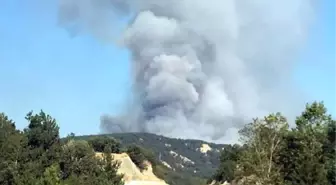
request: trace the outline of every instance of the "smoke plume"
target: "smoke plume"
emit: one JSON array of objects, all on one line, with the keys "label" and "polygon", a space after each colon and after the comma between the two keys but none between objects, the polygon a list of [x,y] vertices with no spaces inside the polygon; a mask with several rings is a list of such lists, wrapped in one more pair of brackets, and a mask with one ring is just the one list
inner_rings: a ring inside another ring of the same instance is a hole
[{"label": "smoke plume", "polygon": [[75,33],[86,31],[93,34],[100,39],[107,40],[115,36],[114,28],[118,20],[132,17],[125,30],[120,37],[122,44],[130,50],[132,57],[132,75],[131,73],[133,95],[123,114],[115,116],[104,115],[101,119],[101,128],[103,133],[120,132],[148,132],[173,137],[203,139],[211,141],[232,142],[237,140],[236,131],[253,118],[259,116],[263,116],[271,112],[282,112],[291,117],[304,105],[298,96],[299,90],[294,87],[293,79],[291,75],[296,63],[296,56],[306,37],[313,13],[313,3],[309,0],[255,0],[251,1],[241,0],[88,0],[60,0],[59,9],[59,21],[60,25]]}]

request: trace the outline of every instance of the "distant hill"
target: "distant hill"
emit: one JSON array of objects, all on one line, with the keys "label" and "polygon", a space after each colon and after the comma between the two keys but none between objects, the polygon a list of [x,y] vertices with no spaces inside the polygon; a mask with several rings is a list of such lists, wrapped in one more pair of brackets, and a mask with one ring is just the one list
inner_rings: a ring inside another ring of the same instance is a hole
[{"label": "distant hill", "polygon": [[209,143],[204,141],[198,140],[189,140],[170,138],[153,134],[145,133],[117,133],[119,134],[97,135],[78,136],[74,138],[77,139],[88,140],[95,137],[104,136],[112,137],[118,140],[124,146],[135,144],[144,148],[149,149],[153,151],[157,160],[172,170],[184,176],[200,177],[204,179],[208,179],[215,171],[219,165],[219,161],[220,151],[227,145],[223,144],[219,144]]}]

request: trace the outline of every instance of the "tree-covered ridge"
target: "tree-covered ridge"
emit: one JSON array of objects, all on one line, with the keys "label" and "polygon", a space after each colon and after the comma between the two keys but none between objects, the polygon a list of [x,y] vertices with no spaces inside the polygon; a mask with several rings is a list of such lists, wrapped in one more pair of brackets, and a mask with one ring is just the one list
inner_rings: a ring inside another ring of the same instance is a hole
[{"label": "tree-covered ridge", "polygon": [[[213,149],[213,151],[209,151],[205,154],[200,152],[199,149],[202,144],[207,142],[196,140],[187,140],[171,138],[147,133],[123,133],[121,134],[95,135],[85,136],[77,136],[73,138],[76,140],[85,140],[93,145],[95,150],[99,152],[101,148],[100,146],[108,140],[116,140],[122,148],[117,152],[126,152],[130,156],[132,160],[138,167],[141,170],[146,168],[143,163],[144,160],[148,160],[152,165],[154,174],[158,177],[165,180],[169,185],[177,185],[181,184],[186,185],[198,185],[205,184],[206,180],[213,174],[218,167],[220,153],[220,149],[227,145],[221,145],[208,143]],[[194,161],[195,161],[194,165],[189,162],[183,160],[183,158],[173,156],[169,151],[173,151]],[[169,168],[162,163],[165,162],[173,168]],[[183,164],[185,168],[182,168],[177,164]],[[194,171],[197,169],[197,173]]]},{"label": "tree-covered ridge", "polygon": [[[154,156],[157,161],[163,161],[170,165],[176,172],[185,175],[205,178],[206,179],[210,177],[216,170],[219,166],[219,162],[220,152],[230,145],[211,143],[199,140],[183,139],[170,138],[158,135],[147,133],[118,133],[114,134],[102,135],[78,136],[74,138],[76,139],[86,140],[90,141],[94,138],[101,137],[109,137],[114,138],[120,142],[124,146],[136,145],[150,150],[154,153]],[[212,149],[205,154],[200,151],[201,144],[208,144]],[[183,156],[191,160],[190,161],[184,160]],[[174,153],[175,153],[181,156],[175,156]]]}]

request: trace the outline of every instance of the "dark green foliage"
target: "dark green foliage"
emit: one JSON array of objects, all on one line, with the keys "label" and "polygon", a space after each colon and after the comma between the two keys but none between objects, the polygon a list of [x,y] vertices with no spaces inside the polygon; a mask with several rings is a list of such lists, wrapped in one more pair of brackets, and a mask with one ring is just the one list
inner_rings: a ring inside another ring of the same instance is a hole
[{"label": "dark green foliage", "polygon": [[[63,148],[63,154],[61,158],[60,166],[61,172],[61,179],[67,181],[67,179],[74,179],[78,182],[97,184],[97,183],[119,185],[121,182],[122,177],[116,174],[118,166],[118,164],[113,162],[111,156],[105,153],[104,158],[101,160],[96,157],[94,151],[90,145],[85,141],[80,140],[76,141],[70,140]],[[109,145],[105,148],[110,147]]]},{"label": "dark green foliage", "polygon": [[334,120],[333,120],[328,123],[327,134],[327,139],[324,144],[324,151],[323,149],[324,154],[326,157],[326,161],[327,175],[329,184],[336,184],[336,158],[336,121]]},{"label": "dark green foliage", "polygon": [[15,123],[11,120],[4,114],[0,112],[0,184],[7,185],[9,185],[14,184],[16,175],[17,175],[18,171],[18,167],[16,163],[17,159],[18,161],[18,156],[20,152],[20,145],[22,138],[22,133],[15,128]]},{"label": "dark green foliage", "polygon": [[328,135],[332,135],[332,128],[335,123],[331,118],[331,116],[326,114],[327,110],[322,103],[315,102],[307,105],[305,110],[296,120],[296,127],[284,135],[285,141],[285,145],[280,155],[278,164],[280,164],[284,167],[282,171],[284,179],[287,183],[292,185],[311,184],[334,184],[335,175],[333,169],[334,163],[330,165],[334,159],[335,154],[333,150],[335,146],[331,146],[334,139],[328,139]]},{"label": "dark green foliage", "polygon": [[28,127],[22,132],[16,130],[14,122],[10,120],[1,112],[0,117],[0,185],[72,185],[76,184],[80,185],[84,184],[91,185],[123,185],[122,176],[116,174],[118,166],[108,154],[111,150],[111,145],[107,145],[105,154],[103,159],[97,158],[92,147],[85,141],[73,141],[74,135],[61,143],[59,135],[59,129],[55,119],[41,111],[39,114],[28,113],[26,118],[28,122]]},{"label": "dark green foliage", "polygon": [[284,138],[284,142],[285,144],[283,150],[280,152],[278,160],[276,161],[277,165],[281,166],[283,167],[281,171],[283,177],[286,182],[295,182],[299,181],[294,174],[296,173],[295,166],[296,164],[293,162],[299,160],[300,151],[302,150],[302,145],[300,145],[300,139],[295,136],[297,135],[293,132],[288,132],[287,134],[283,136]]},{"label": "dark green foliage", "polygon": [[57,124],[56,125],[56,120],[42,111],[38,114],[33,115],[33,112],[28,113],[26,117],[26,119],[29,123],[28,127],[24,131],[28,140],[28,144],[32,149],[39,148],[43,148],[41,149],[46,150],[51,149],[53,145],[58,145],[60,140],[59,135],[59,128]]},{"label": "dark green foliage", "polygon": [[74,176],[87,175],[95,172],[97,164],[98,166],[98,162],[95,158],[95,154],[93,150],[90,146],[86,141],[70,141],[70,142],[63,146],[63,150],[62,155],[60,161],[60,167],[62,171],[62,175],[61,177],[63,180],[67,178],[72,175]]},{"label": "dark green foliage", "polygon": [[130,145],[132,146],[127,147],[127,149],[126,151],[135,165],[142,171],[142,170],[146,170],[147,168],[146,164],[144,163],[146,159],[146,158],[143,152],[140,147],[135,145]]},{"label": "dark green foliage", "polygon": [[105,147],[108,146],[110,147],[110,151],[113,153],[120,153],[121,146],[120,143],[113,138],[106,136],[102,136],[100,137],[93,137],[92,139],[88,140],[89,144],[92,146],[95,151],[100,152],[104,152]]},{"label": "dark green foliage", "polygon": [[236,145],[230,146],[232,145],[225,147],[223,151],[221,152],[220,161],[220,165],[215,174],[208,182],[209,183],[213,180],[217,181],[218,182],[224,182],[226,181],[231,182],[235,177],[235,171],[236,167],[239,157],[240,154],[243,149],[242,147],[238,145]]},{"label": "dark green foliage", "polygon": [[33,115],[33,111],[27,114],[26,119],[29,123],[27,128],[24,131],[25,140],[21,143],[22,147],[21,155],[19,161],[21,168],[26,169],[24,170],[30,169],[35,175],[36,178],[44,173],[45,169],[55,162],[59,161],[59,158],[61,147],[59,135],[59,128],[54,119],[42,111],[38,114]]}]

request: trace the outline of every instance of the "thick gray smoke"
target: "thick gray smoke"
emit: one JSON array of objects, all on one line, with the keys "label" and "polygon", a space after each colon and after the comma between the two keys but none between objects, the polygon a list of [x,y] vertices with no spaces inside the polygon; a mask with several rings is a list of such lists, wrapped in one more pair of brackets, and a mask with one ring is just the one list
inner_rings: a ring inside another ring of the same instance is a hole
[{"label": "thick gray smoke", "polygon": [[129,49],[132,55],[132,64],[133,96],[123,115],[113,116],[102,116],[101,123],[102,132],[150,132],[173,137],[202,139],[229,143],[237,140],[236,131],[244,124],[250,121],[253,117],[266,115],[267,113],[280,111],[289,116],[296,114],[304,104],[300,101],[298,89],[293,88],[292,72],[295,66],[296,57],[307,33],[313,13],[313,4],[308,0],[208,0],[61,0],[60,5],[60,24],[68,29],[74,29],[88,31],[101,39],[108,39],[114,36],[113,29],[119,19],[131,16],[133,17],[121,37],[122,44]]}]

